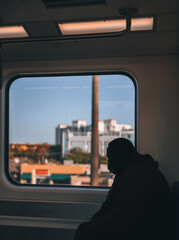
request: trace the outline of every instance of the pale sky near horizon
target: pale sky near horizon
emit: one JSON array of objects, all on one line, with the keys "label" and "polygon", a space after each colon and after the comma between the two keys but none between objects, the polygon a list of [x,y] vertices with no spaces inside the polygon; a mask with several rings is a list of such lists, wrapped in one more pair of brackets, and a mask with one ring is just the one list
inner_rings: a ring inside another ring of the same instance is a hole
[{"label": "pale sky near horizon", "polygon": [[[47,142],[50,144],[55,144],[55,129],[58,124],[67,124],[71,125],[73,120],[81,119],[82,120],[86,120],[89,126],[91,123],[92,81],[92,75],[80,76],[38,77],[26,77],[15,80],[10,87],[9,98],[9,143],[40,143]],[[111,119],[116,119],[118,123],[129,124],[134,126],[135,114],[135,91],[133,82],[129,77],[122,75],[99,75],[99,120]]]}]

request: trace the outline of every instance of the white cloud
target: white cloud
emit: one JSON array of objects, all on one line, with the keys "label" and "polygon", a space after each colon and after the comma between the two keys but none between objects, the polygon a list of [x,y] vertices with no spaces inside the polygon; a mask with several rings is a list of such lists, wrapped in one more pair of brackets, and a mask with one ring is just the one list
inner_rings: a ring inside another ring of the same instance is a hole
[{"label": "white cloud", "polygon": [[106,88],[131,88],[131,86],[129,85],[123,85],[125,86],[117,85],[108,85],[110,86],[106,86]]},{"label": "white cloud", "polygon": [[25,90],[50,90],[59,89],[59,87],[57,86],[53,86],[55,87],[27,87],[23,89]]},{"label": "white cloud", "polygon": [[81,87],[77,86],[64,86],[61,88],[66,89],[79,89]]}]

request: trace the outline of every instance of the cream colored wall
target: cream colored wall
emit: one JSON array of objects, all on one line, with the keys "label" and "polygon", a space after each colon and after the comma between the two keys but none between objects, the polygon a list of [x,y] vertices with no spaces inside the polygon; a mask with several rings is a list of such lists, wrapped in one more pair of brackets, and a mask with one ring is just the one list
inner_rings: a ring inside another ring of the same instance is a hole
[{"label": "cream colored wall", "polygon": [[179,74],[179,58],[174,56],[172,57],[151,57],[139,63],[131,64],[131,68],[138,82],[138,99],[139,97],[138,112],[139,150],[143,153],[150,153],[160,164],[160,168],[167,178],[171,186],[174,181],[179,180],[179,150],[178,152],[179,144],[179,109],[178,105],[179,101],[179,82],[178,78]]},{"label": "cream colored wall", "polygon": [[84,190],[80,189],[76,190],[63,190],[57,189],[51,190],[50,194],[46,194],[47,189],[20,189],[9,183],[4,175],[4,114],[5,110],[4,105],[4,92],[6,83],[9,79],[17,74],[56,73],[70,73],[92,71],[96,72],[101,71],[120,71],[128,72],[136,78],[138,85],[138,146],[140,153],[150,153],[156,160],[160,162],[160,167],[171,185],[174,180],[179,180],[179,155],[178,151],[179,115],[178,101],[179,83],[178,79],[179,73],[178,62],[179,56],[154,56],[152,57],[111,58],[81,59],[65,60],[18,62],[7,62],[3,64],[3,79],[4,81],[2,90],[0,94],[1,102],[1,144],[1,160],[0,164],[1,174],[0,189],[2,189],[1,193],[2,198],[18,198],[25,199],[30,196],[31,199],[39,199],[44,198],[48,200],[68,200],[94,202],[102,202],[107,194],[107,190]]}]

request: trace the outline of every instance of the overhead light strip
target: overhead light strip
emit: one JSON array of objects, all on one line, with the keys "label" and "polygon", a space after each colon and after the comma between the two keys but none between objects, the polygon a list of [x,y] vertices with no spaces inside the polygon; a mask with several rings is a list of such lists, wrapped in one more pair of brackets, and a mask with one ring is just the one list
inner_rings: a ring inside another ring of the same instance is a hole
[{"label": "overhead light strip", "polygon": [[[94,21],[82,22],[66,23],[62,23],[58,24],[59,27],[61,32],[63,36],[71,35],[75,35],[94,34],[107,33],[118,32],[122,31],[126,29],[126,19],[116,19],[114,20]],[[132,18],[131,21],[131,31],[138,31],[153,30],[154,17],[146,17],[144,18]]]},{"label": "overhead light strip", "polygon": [[29,37],[23,26],[1,26],[0,29],[0,39],[16,38],[18,38]]},{"label": "overhead light strip", "polygon": [[144,17],[146,18],[132,18],[131,21],[131,31],[145,31],[149,30],[147,31],[153,30],[154,22],[154,17],[146,17],[148,18]]}]

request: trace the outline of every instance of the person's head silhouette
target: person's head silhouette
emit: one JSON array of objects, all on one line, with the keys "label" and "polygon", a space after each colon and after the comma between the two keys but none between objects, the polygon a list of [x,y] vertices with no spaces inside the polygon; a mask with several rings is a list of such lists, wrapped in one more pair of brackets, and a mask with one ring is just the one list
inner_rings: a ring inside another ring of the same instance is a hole
[{"label": "person's head silhouette", "polygon": [[120,174],[129,163],[135,159],[136,159],[136,155],[138,154],[132,143],[128,139],[122,138],[117,138],[110,142],[107,149],[108,165],[108,167],[109,171],[117,175],[118,174]]}]

